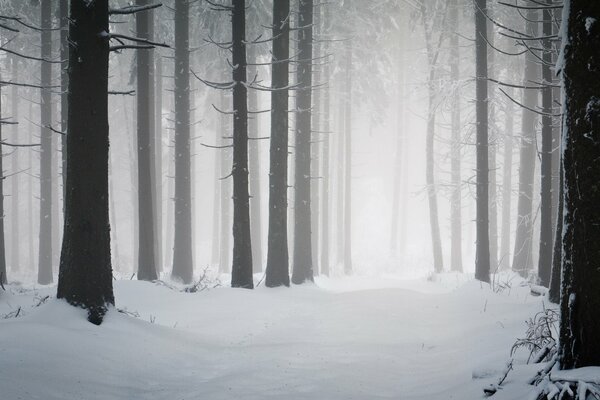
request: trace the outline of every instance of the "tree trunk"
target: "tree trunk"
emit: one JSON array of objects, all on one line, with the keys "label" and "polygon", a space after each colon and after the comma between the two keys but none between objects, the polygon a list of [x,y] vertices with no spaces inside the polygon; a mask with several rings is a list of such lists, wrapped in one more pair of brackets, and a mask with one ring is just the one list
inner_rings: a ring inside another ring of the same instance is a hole
[{"label": "tree trunk", "polygon": [[488,151],[488,87],[487,44],[486,40],[487,32],[487,22],[485,14],[487,10],[487,0],[476,0],[475,5],[476,45],[476,147],[477,156],[476,175],[477,181],[476,210],[476,265],[475,278],[484,282],[490,282],[490,253],[489,230],[489,200],[488,196],[489,182]]},{"label": "tree trunk", "polygon": [[193,278],[191,184],[190,120],[189,43],[189,3],[185,1],[176,1],[175,6],[175,62],[174,66],[175,80],[175,185],[174,208],[174,242],[172,278],[187,284],[191,283]]},{"label": "tree trunk", "polygon": [[299,16],[298,25],[299,29],[298,56],[298,83],[300,87],[297,92],[297,114],[295,146],[294,201],[294,245],[292,283],[301,284],[307,281],[313,281],[312,249],[311,242],[311,160],[312,90],[312,59],[313,37],[313,0],[299,0]]},{"label": "tree trunk", "polygon": [[561,316],[559,362],[561,370],[600,365],[600,270],[597,263],[600,258],[600,191],[600,166],[597,161],[600,156],[600,60],[597,49],[600,42],[600,2],[585,0],[565,0],[565,19],[567,35],[563,42],[564,65],[562,70],[565,105],[565,114],[563,150],[564,184],[563,269],[561,300]]},{"label": "tree trunk", "polygon": [[564,184],[562,162],[559,168],[560,177],[559,182],[560,183],[558,195],[559,201],[557,208],[556,224],[552,264],[552,269],[549,292],[549,301],[558,305],[560,301],[562,266],[562,260],[563,248],[562,244],[563,236],[564,199]]},{"label": "tree trunk", "polygon": [[[0,150],[0,283],[5,284],[7,283],[7,275],[5,247],[4,217],[4,176],[2,164],[3,158],[2,152]],[[2,104],[1,102],[2,98],[1,89],[0,85],[0,117],[2,114]],[[0,140],[2,140],[2,123],[0,120]],[[17,238],[13,238],[13,242],[14,240]]]},{"label": "tree trunk", "polygon": [[[520,153],[518,211],[512,269],[525,277],[533,267],[532,248],[533,223],[534,219],[532,211],[532,206],[536,150],[535,144],[536,136],[536,114],[526,109],[523,109]],[[524,85],[529,85],[538,78],[537,72],[539,68],[535,56],[527,52],[526,59]],[[537,90],[525,90],[523,100],[525,106],[532,108],[537,107],[538,95]],[[526,23],[527,33],[533,37],[537,37],[537,23]],[[527,10],[527,20],[536,21],[538,17],[537,10]]]},{"label": "tree trunk", "polygon": [[[258,125],[258,114],[253,114],[248,120],[249,137],[255,139],[249,141],[250,179],[250,191],[251,197],[250,201],[251,213],[251,226],[252,248],[253,263],[254,273],[262,272],[263,257],[262,254],[262,232],[261,193],[260,188],[261,184],[260,155],[260,140],[256,139],[260,137]],[[248,94],[249,109],[255,111],[259,109],[258,98],[258,94],[256,90],[251,90]],[[257,63],[256,57],[251,57],[251,63]],[[255,76],[251,71],[250,76]]]},{"label": "tree trunk", "polygon": [[[552,163],[553,141],[552,116],[551,118],[553,100],[551,83],[553,79],[552,65],[552,49],[550,39],[542,40],[542,45],[545,50],[542,54],[543,61],[542,68],[542,81],[547,84],[542,90],[542,108],[544,113],[541,118],[542,122],[541,176],[541,200],[540,209],[541,213],[540,240],[538,267],[538,274],[539,282],[542,286],[549,287],[550,283],[552,264],[553,236],[553,212],[552,186],[553,172]],[[547,37],[552,36],[553,13],[551,9],[543,10],[543,23],[542,36]]]},{"label": "tree trunk", "polygon": [[163,234],[163,219],[164,213],[163,208],[164,204],[163,199],[163,186],[162,182],[163,178],[162,155],[163,148],[162,144],[163,136],[162,113],[163,104],[163,77],[162,56],[158,53],[155,59],[155,88],[154,131],[155,135],[154,146],[155,151],[154,161],[155,173],[154,177],[155,197],[155,215],[157,238],[157,250],[156,259],[158,263],[159,272],[163,270],[163,265],[169,265],[165,261],[164,250],[165,242],[165,238]]},{"label": "tree trunk", "polygon": [[[330,164],[331,122],[330,124],[331,110],[330,89],[332,84],[330,70],[330,63],[326,63],[323,69],[323,78],[325,85],[323,92],[323,140],[321,156],[322,161],[321,200],[321,235],[320,273],[326,276],[330,275],[330,254],[329,250],[330,242],[330,212],[329,208],[330,196],[330,179],[331,173]],[[329,21],[330,15],[328,7],[324,7],[323,14],[323,30],[326,35],[330,30],[330,25]],[[330,47],[328,42],[324,43],[323,54],[328,54]]]},{"label": "tree trunk", "polygon": [[61,125],[61,146],[62,148],[61,155],[63,194],[63,214],[64,212],[64,200],[66,196],[65,190],[66,184],[66,160],[67,152],[66,147],[67,143],[66,136],[68,132],[68,79],[69,79],[67,66],[68,66],[69,46],[68,42],[69,16],[69,0],[59,0],[59,20],[61,29],[60,34],[60,58],[66,65],[61,65],[60,77],[61,81],[60,111]]},{"label": "tree trunk", "polygon": [[[462,195],[461,164],[461,124],[460,101],[461,97],[460,90],[460,73],[459,69],[460,61],[460,53],[459,36],[455,34],[450,36],[450,79],[454,86],[453,99],[451,113],[451,172],[452,190],[450,207],[451,211],[450,221],[451,225],[451,271],[463,272],[462,257]],[[450,17],[450,23],[454,30],[458,31],[459,25],[458,0],[453,0],[449,7]]]},{"label": "tree trunk", "polygon": [[[40,284],[48,284],[53,282],[52,232],[52,184],[52,132],[50,128],[52,121],[52,104],[51,99],[52,71],[51,64],[47,62],[41,62],[41,84],[44,88],[41,91],[40,119],[41,123],[40,172],[40,213],[38,282]],[[52,19],[52,0],[41,0],[41,43],[41,59],[52,59],[52,33],[51,29]]]},{"label": "tree trunk", "polygon": [[[19,186],[20,181],[19,166],[19,149],[12,154],[12,171],[13,169],[12,184],[11,211],[11,265],[12,271],[16,271],[20,269],[20,222],[21,224],[19,209]],[[19,90],[17,85],[12,85],[11,90],[12,116],[13,121],[18,121],[19,103]],[[12,76],[13,80],[18,82],[19,61],[17,56],[11,56]],[[14,124],[12,129],[13,133],[13,143],[19,143],[19,124]]]},{"label": "tree trunk", "polygon": [[[228,148],[223,148],[220,152],[221,167],[220,188],[221,201],[220,210],[221,221],[220,224],[220,252],[219,272],[224,273],[230,272],[230,261],[231,251],[230,244],[232,220],[231,215],[232,189],[232,183],[230,177],[232,165],[231,158],[231,150]],[[220,132],[220,146],[226,146],[228,143],[225,137],[230,129],[230,123],[227,115],[222,115],[220,119],[221,123]],[[221,109],[227,109],[226,97],[223,91],[221,91]]]},{"label": "tree trunk", "polygon": [[[213,212],[212,217],[211,258],[211,265],[219,265],[220,250],[220,216],[221,212],[220,201],[221,189],[222,182],[219,180],[221,171],[220,167],[222,155],[221,154],[222,150],[214,150],[213,173]],[[215,142],[216,144],[220,143],[222,134],[221,133],[221,129],[219,125],[215,123]]]},{"label": "tree trunk", "polygon": [[272,53],[272,88],[274,89],[271,93],[271,124],[269,190],[269,221],[267,262],[265,283],[267,287],[289,286],[290,282],[289,273],[289,263],[287,226],[288,164],[288,106],[289,100],[287,87],[289,83],[289,24],[290,5],[289,0],[273,1],[273,29],[272,36],[274,37]]},{"label": "tree trunk", "polygon": [[340,81],[339,93],[336,99],[338,119],[336,134],[336,144],[337,148],[336,153],[336,162],[337,166],[336,177],[336,202],[335,207],[337,212],[335,221],[336,225],[336,263],[339,264],[343,262],[344,250],[344,162],[344,137],[346,133],[345,128],[345,110],[342,103],[344,88]]},{"label": "tree trunk", "polygon": [[79,0],[73,0],[70,9],[69,39],[77,46],[70,46],[69,69],[70,79],[68,96],[69,106],[68,127],[67,186],[65,204],[65,225],[61,256],[57,297],[66,299],[69,303],[87,309],[89,322],[100,324],[109,304],[114,304],[111,267],[108,186],[109,129],[108,122],[108,70],[109,44],[106,37],[101,37],[99,33],[108,31],[108,0],[97,0],[91,3]]},{"label": "tree trunk", "polygon": [[352,41],[348,41],[346,45],[346,81],[347,89],[345,103],[345,152],[345,172],[344,176],[345,180],[344,189],[344,273],[351,274],[353,270],[351,254],[352,250],[352,194],[351,190],[352,176],[352,91],[352,61],[353,56],[352,45]]},{"label": "tree trunk", "polygon": [[[513,137],[514,131],[514,118],[513,114],[514,110],[513,103],[508,100],[505,110],[505,117],[503,167],[502,206],[502,212],[501,239],[499,259],[500,270],[506,270],[510,268],[510,244],[511,222],[511,204],[512,182]],[[506,92],[512,97],[514,91],[509,87]]]},{"label": "tree trunk", "polygon": [[233,109],[235,113],[233,120],[233,166],[232,170],[233,184],[233,252],[231,286],[253,289],[252,251],[250,225],[248,166],[248,123],[247,90],[246,86],[247,72],[245,36],[245,0],[232,0],[232,59],[234,67],[232,76],[234,84],[233,91]]},{"label": "tree trunk", "polygon": [[[154,84],[151,80],[151,73],[152,53],[148,50],[138,50],[136,54],[137,70],[137,124],[138,176],[138,233],[139,237],[138,254],[138,279],[150,281],[157,279],[157,272],[155,254],[154,194],[152,178],[153,172],[152,156],[153,148],[153,134],[151,121],[154,117],[151,106],[154,100],[150,88]],[[137,37],[151,40],[151,30],[153,11],[136,12],[136,23]],[[148,0],[136,0],[136,5],[141,6],[150,4]]]},{"label": "tree trunk", "polygon": [[[498,256],[498,215],[497,174],[498,128],[496,124],[497,120],[495,101],[496,91],[496,86],[488,86],[487,104],[488,106],[488,166],[489,191],[488,195],[489,213],[489,233],[490,273],[496,273],[499,267]],[[495,77],[494,69],[495,67],[495,51],[489,51],[487,54],[487,73],[486,77]],[[494,36],[495,36],[493,24],[488,24],[486,20],[486,38],[493,47],[494,43]],[[493,8],[487,8],[486,12],[489,17],[494,18],[493,12]]]}]

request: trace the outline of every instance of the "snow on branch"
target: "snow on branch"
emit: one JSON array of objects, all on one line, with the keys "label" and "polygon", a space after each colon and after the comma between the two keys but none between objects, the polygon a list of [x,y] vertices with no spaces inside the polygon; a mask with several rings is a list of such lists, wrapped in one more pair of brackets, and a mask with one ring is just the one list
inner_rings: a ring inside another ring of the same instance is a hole
[{"label": "snow on branch", "polygon": [[158,8],[162,6],[162,3],[154,3],[156,4],[129,6],[125,7],[116,9],[109,9],[109,15],[128,15],[150,10]]}]

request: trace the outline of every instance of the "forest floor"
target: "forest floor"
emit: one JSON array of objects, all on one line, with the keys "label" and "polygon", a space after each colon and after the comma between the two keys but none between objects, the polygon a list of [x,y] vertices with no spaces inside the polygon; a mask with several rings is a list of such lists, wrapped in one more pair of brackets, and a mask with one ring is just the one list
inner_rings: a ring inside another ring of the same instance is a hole
[{"label": "forest floor", "polygon": [[[482,388],[499,380],[510,357],[510,349],[516,338],[525,335],[525,321],[542,308],[544,299],[532,297],[528,289],[515,278],[504,277],[510,287],[500,291],[474,281],[463,275],[441,274],[433,278],[407,279],[391,276],[376,278],[357,277],[330,279],[318,278],[315,284],[290,288],[267,289],[262,286],[253,291],[220,287],[194,293],[184,293],[159,284],[127,280],[115,281],[116,308],[134,313],[137,317],[112,309],[100,327],[86,322],[84,312],[54,298],[55,287],[29,287],[13,284],[0,294],[0,315],[8,317],[0,321],[0,398],[4,400],[27,399],[62,400],[205,399],[309,399],[313,400],[362,399],[482,399]],[[523,389],[497,394],[494,399],[523,398]],[[516,373],[506,381],[523,379]]]}]

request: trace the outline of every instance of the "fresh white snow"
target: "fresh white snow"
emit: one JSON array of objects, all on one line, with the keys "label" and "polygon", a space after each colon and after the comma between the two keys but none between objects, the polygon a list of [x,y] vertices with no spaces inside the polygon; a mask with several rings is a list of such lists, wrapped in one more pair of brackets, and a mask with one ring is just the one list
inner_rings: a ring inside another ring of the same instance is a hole
[{"label": "fresh white snow", "polygon": [[[392,275],[378,278],[355,277],[317,280],[315,285],[287,288],[246,290],[223,287],[196,293],[183,293],[152,283],[123,280],[115,281],[116,308],[139,313],[139,319],[112,309],[101,326],[95,326],[85,321],[85,312],[53,298],[35,308],[44,295],[54,296],[55,288],[23,289],[13,285],[0,294],[0,314],[4,315],[22,306],[21,317],[0,320],[0,396],[2,400],[24,399],[63,400],[128,399],[327,399],[478,399],[483,397],[482,388],[498,381],[509,358],[510,346],[526,329],[524,321],[542,308],[542,298],[530,296],[528,288],[513,280],[510,287],[497,294],[488,286],[454,274],[441,274],[434,278],[404,279]],[[493,397],[507,399],[524,392],[511,390]],[[532,375],[540,366],[529,366]]]}]

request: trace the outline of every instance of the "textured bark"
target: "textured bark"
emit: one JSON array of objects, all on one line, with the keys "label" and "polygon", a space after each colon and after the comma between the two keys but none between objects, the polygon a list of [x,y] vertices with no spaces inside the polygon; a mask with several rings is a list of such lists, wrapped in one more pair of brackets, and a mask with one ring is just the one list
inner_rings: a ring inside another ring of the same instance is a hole
[{"label": "textured bark", "polygon": [[[461,169],[461,118],[460,101],[461,97],[459,80],[460,76],[459,66],[460,62],[460,52],[459,39],[458,35],[451,35],[450,40],[450,79],[454,87],[453,99],[451,113],[451,174],[452,190],[450,204],[451,213],[450,217],[451,231],[451,271],[463,272],[462,257],[462,192]],[[454,30],[458,31],[459,25],[458,0],[453,0],[449,6],[449,13],[450,23]]]},{"label": "textured bark", "polygon": [[[487,98],[488,110],[488,170],[489,184],[488,201],[489,207],[489,236],[490,268],[490,273],[496,273],[499,267],[498,256],[498,205],[497,182],[497,165],[498,135],[499,131],[496,120],[497,116],[495,103],[496,91],[496,85],[488,85],[488,94]],[[496,78],[495,73],[495,51],[487,51],[487,77]],[[487,34],[486,38],[493,47],[494,43],[494,25],[486,22],[486,30]],[[487,8],[486,12],[489,17],[495,18],[492,8]]]},{"label": "textured bark", "polygon": [[289,94],[287,88],[289,81],[289,48],[289,21],[290,5],[289,0],[273,1],[273,35],[274,39],[272,53],[272,87],[277,90],[271,91],[271,124],[269,190],[269,214],[267,263],[265,283],[267,287],[289,286],[290,282],[289,273],[289,262],[287,228],[288,160],[288,112]]},{"label": "textured bark", "polygon": [[70,8],[69,38],[76,46],[70,46],[69,68],[70,80],[68,96],[69,106],[68,122],[69,130],[67,152],[67,196],[65,200],[65,225],[61,256],[57,297],[66,299],[69,303],[87,309],[90,322],[100,324],[109,304],[114,304],[110,251],[110,239],[108,185],[109,130],[108,123],[108,67],[109,41],[98,33],[108,32],[108,0],[97,0],[91,3],[81,0],[72,0]]},{"label": "textured bark", "polygon": [[68,35],[69,23],[68,19],[69,13],[69,0],[59,0],[59,23],[61,28],[60,35],[60,58],[65,64],[61,66],[60,74],[61,88],[60,104],[61,132],[64,132],[61,136],[61,157],[63,193],[63,213],[64,211],[64,200],[66,196],[66,160],[67,152],[66,147],[67,143],[66,136],[68,133],[68,129],[67,125],[68,121],[68,58],[69,54]]},{"label": "textured bark", "polygon": [[[52,231],[53,218],[52,207],[52,132],[49,128],[52,124],[52,104],[51,97],[52,73],[51,63],[41,62],[41,85],[46,88],[41,89],[40,120],[41,130],[40,135],[41,139],[40,156],[40,219],[38,265],[38,284],[48,284],[53,282]],[[50,30],[52,22],[52,0],[41,0],[41,29],[41,43],[41,58],[52,59],[52,31]]]},{"label": "textured bark", "polygon": [[[220,199],[221,191],[220,189],[222,184],[220,180],[221,151],[217,150],[214,152],[213,167],[213,205],[212,226],[211,249],[211,265],[219,265],[220,249],[220,213],[221,215]],[[221,139],[221,134],[220,127],[215,123],[215,143],[219,143]]]},{"label": "textured bark", "polygon": [[175,185],[174,208],[174,241],[172,278],[187,284],[191,283],[193,276],[191,190],[190,114],[189,47],[189,3],[185,1],[175,1],[175,61],[174,65],[175,83],[174,99],[175,107]]},{"label": "textured bark", "polygon": [[549,301],[556,304],[560,302],[561,281],[562,275],[562,256],[563,252],[562,243],[563,236],[564,198],[564,183],[562,166],[559,170],[560,177],[559,182],[560,185],[558,194],[559,202],[557,208],[556,224],[554,244],[550,285],[549,292]]},{"label": "textured bark", "polygon": [[[152,53],[148,50],[138,50],[136,55],[137,69],[137,142],[138,168],[138,233],[139,237],[138,254],[138,266],[137,279],[151,281],[157,279],[157,272],[155,254],[154,194],[152,181],[153,169],[152,159],[153,145],[152,141],[154,136],[152,130],[151,121],[155,117],[151,113],[153,107],[150,88],[153,84],[151,80],[151,57]],[[151,29],[152,11],[136,12],[136,23],[137,37],[151,39]],[[136,0],[136,5],[145,5],[150,4],[149,0]]]},{"label": "textured bark", "polygon": [[[518,213],[513,256],[512,269],[525,277],[533,267],[532,246],[533,224],[534,217],[532,211],[533,189],[534,181],[536,150],[535,144],[536,134],[536,114],[523,108],[519,168],[519,180]],[[538,62],[534,55],[527,53],[526,58],[525,73],[523,84],[529,85],[538,78]],[[535,110],[538,100],[538,92],[534,90],[524,90],[523,104]],[[537,23],[526,23],[527,34],[537,37]],[[528,10],[526,16],[528,20],[535,21],[539,18],[536,10]]]},{"label": "textured bark", "polygon": [[247,70],[245,36],[245,0],[232,0],[232,59],[234,67],[232,77],[235,84],[233,88],[233,109],[235,113],[233,119],[233,165],[232,169],[233,185],[233,254],[231,283],[232,287],[237,287],[250,289],[254,287],[253,279],[251,234],[250,229],[248,162],[248,118],[246,76]]},{"label": "textured bark", "polygon": [[[541,171],[541,193],[540,216],[540,241],[538,265],[538,274],[539,282],[542,286],[549,287],[552,267],[553,234],[553,220],[555,215],[551,214],[553,210],[552,187],[553,172],[552,163],[553,141],[554,137],[552,126],[553,121],[551,116],[553,99],[552,87],[547,85],[542,90],[542,109],[545,114],[541,116],[542,126]],[[550,40],[543,40],[542,45],[545,50],[542,54],[543,61],[542,68],[542,81],[550,84],[553,78],[552,63],[552,49]],[[553,34],[553,15],[552,10],[544,10],[542,35],[547,38]]]},{"label": "textured bark", "polygon": [[489,200],[488,196],[489,184],[488,149],[488,87],[487,44],[486,40],[487,32],[487,22],[485,14],[487,10],[487,0],[475,0],[476,74],[476,175],[477,182],[476,195],[476,264],[475,275],[476,279],[486,282],[490,282],[490,253],[489,230]]},{"label": "textured bark", "polygon": [[566,0],[563,22],[567,24],[567,39],[563,44],[564,63],[563,70],[563,84],[565,113],[563,151],[564,183],[564,217],[561,306],[559,363],[562,369],[568,369],[600,365],[600,257],[600,185],[600,165],[598,161],[600,154],[600,59],[597,52],[600,41],[600,2],[585,0]]},{"label": "textured bark", "polygon": [[299,0],[299,18],[298,23],[299,29],[298,58],[298,84],[300,88],[297,92],[297,115],[295,145],[294,198],[294,242],[292,283],[299,284],[313,280],[312,250],[311,235],[311,161],[312,91],[312,60],[313,38],[313,0]]},{"label": "textured bark", "polygon": [[162,142],[163,138],[162,112],[163,104],[163,76],[162,56],[155,51],[155,91],[154,130],[155,134],[154,141],[154,159],[155,173],[154,177],[155,197],[155,217],[157,237],[157,251],[156,258],[158,262],[159,271],[163,270],[162,266],[169,265],[165,258],[165,245],[166,239],[163,233],[163,221],[164,213],[163,209],[164,205],[163,198],[163,186],[162,182],[163,178],[162,154],[163,150]]},{"label": "textured bark", "polygon": [[339,94],[336,99],[338,119],[336,133],[336,162],[337,166],[336,175],[335,190],[336,194],[335,198],[336,200],[335,204],[336,214],[335,222],[336,226],[336,263],[339,264],[343,262],[344,246],[344,225],[343,221],[344,217],[344,154],[345,118],[344,114],[346,110],[342,106],[342,95],[344,88],[341,82],[338,91]]}]

